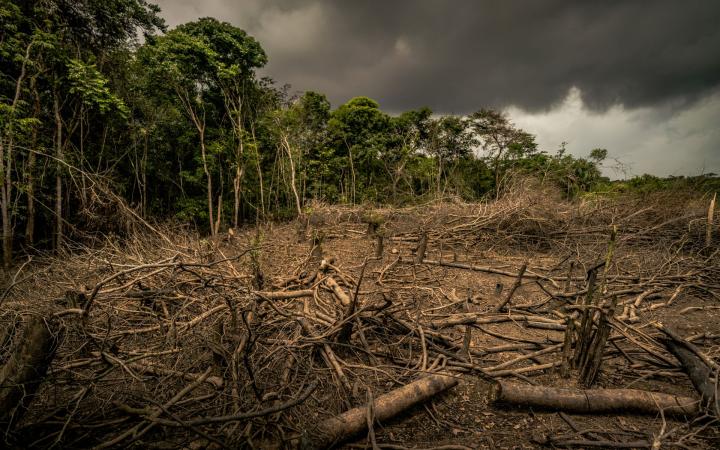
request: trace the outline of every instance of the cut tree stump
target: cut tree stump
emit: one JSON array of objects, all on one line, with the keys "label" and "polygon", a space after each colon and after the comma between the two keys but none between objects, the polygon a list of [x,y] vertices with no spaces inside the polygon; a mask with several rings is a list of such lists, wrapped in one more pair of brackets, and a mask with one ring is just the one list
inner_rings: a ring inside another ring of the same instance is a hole
[{"label": "cut tree stump", "polygon": [[[457,385],[458,379],[449,375],[436,374],[421,379],[377,397],[374,401],[374,414],[375,420],[380,422],[388,420],[405,410],[417,404],[427,400],[439,393]],[[352,437],[357,434],[367,429],[367,406],[351,409],[339,415],[326,420],[319,425],[317,432],[313,437],[305,436],[301,448],[312,449],[329,448]]]},{"label": "cut tree stump", "polygon": [[5,428],[11,427],[19,421],[30,405],[36,393],[46,374],[47,370],[55,355],[59,338],[59,325],[56,319],[47,320],[38,316],[33,316],[26,320],[23,333],[7,362],[0,370],[0,424]]},{"label": "cut tree stump", "polygon": [[417,248],[416,253],[414,260],[414,264],[422,264],[425,257],[428,243],[428,236],[426,232],[422,231],[419,244]]},{"label": "cut tree stump", "polygon": [[700,410],[700,403],[696,398],[683,397],[663,393],[632,389],[590,389],[586,390],[557,388],[498,381],[490,390],[490,401],[500,402],[531,407],[544,408],[577,413],[624,413],[659,414],[661,410],[667,416],[696,416]]}]

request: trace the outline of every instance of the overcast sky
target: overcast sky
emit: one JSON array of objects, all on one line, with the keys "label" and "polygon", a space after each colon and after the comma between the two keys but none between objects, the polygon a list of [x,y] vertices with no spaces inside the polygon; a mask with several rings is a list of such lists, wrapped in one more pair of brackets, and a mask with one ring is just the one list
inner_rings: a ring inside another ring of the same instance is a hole
[{"label": "overcast sky", "polygon": [[[157,0],[170,27],[201,17],[214,17],[240,27],[260,41],[270,60],[262,73],[298,91],[315,90],[327,95],[334,107],[360,94],[376,99],[385,111],[392,113],[427,105],[437,113],[467,114],[486,106],[506,110],[517,125],[535,134],[542,149],[553,153],[564,140],[571,153],[585,157],[592,148],[603,147],[630,169],[626,174],[689,175],[711,172],[720,173],[720,0],[608,0],[604,1],[550,0],[537,1],[511,0],[351,0]],[[624,177],[608,170],[608,175]]]}]

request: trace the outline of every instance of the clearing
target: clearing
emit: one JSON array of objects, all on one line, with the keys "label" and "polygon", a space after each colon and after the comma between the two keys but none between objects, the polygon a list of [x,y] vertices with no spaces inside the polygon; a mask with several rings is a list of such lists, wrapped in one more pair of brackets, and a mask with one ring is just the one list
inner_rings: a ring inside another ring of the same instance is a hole
[{"label": "clearing", "polygon": [[[489,402],[488,395],[495,380],[550,387],[582,388],[576,368],[563,375],[563,350],[568,322],[580,326],[590,310],[590,331],[606,327],[609,332],[591,388],[633,388],[695,398],[699,397],[678,361],[663,345],[664,328],[692,342],[716,372],[720,355],[720,237],[706,245],[708,199],[686,194],[593,198],[570,203],[534,185],[489,203],[439,202],[400,210],[316,206],[303,220],[244,228],[210,241],[179,229],[140,233],[123,239],[109,237],[101,248],[73,248],[74,254],[61,259],[38,258],[10,274],[1,295],[2,363],[6,363],[23,338],[21,323],[40,316],[51,333],[47,374],[32,403],[14,410],[6,440],[17,447],[106,448],[284,448],[321,446],[324,421],[352,407],[368,408],[369,400],[433,373],[457,377],[459,384],[379,424],[367,411],[370,427],[339,444],[351,448],[496,448],[581,447],[711,448],[718,445],[717,419],[656,413],[565,414],[553,409]],[[594,273],[593,297],[588,299],[588,271]],[[573,308],[586,302],[598,308]],[[616,299],[614,314],[607,308]]]}]

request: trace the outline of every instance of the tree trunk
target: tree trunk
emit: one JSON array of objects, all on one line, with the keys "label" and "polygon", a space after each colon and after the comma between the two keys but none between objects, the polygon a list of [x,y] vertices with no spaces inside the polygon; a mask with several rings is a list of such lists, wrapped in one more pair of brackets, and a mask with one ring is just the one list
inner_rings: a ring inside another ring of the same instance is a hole
[{"label": "tree trunk", "polygon": [[0,135],[0,176],[4,179],[1,187],[2,191],[2,195],[0,199],[2,215],[3,264],[6,269],[11,265],[12,259],[13,242],[12,219],[10,209],[10,205],[12,193],[13,138],[11,129],[7,142],[7,147],[3,149],[2,137]]},{"label": "tree trunk", "polygon": [[264,186],[261,166],[260,155],[258,149],[257,141],[255,135],[254,125],[251,121],[251,131],[254,145],[256,160],[256,166],[259,182],[260,197],[261,211],[261,215],[264,219],[265,215]]},{"label": "tree trunk", "polygon": [[539,408],[546,408],[577,413],[593,413],[598,414],[627,412],[656,415],[662,411],[665,415],[682,416],[695,416],[699,411],[699,403],[697,399],[635,389],[590,389],[586,390],[557,388],[498,381],[490,391],[490,400],[494,401]]},{"label": "tree trunk", "polygon": [[[12,200],[12,168],[14,160],[13,152],[14,142],[14,133],[13,128],[16,109],[21,97],[22,90],[22,86],[27,74],[27,65],[34,42],[35,41],[31,41],[26,48],[20,72],[16,80],[14,97],[10,106],[9,123],[6,130],[0,130],[0,177],[2,181],[0,188],[0,206],[2,221],[3,261],[4,267],[9,267],[12,261],[13,234],[12,215],[10,208],[10,203]],[[3,142],[5,138],[4,134],[7,129],[7,142]]]},{"label": "tree trunk", "polygon": [[25,240],[26,245],[30,247],[34,246],[35,220],[36,213],[35,204],[35,179],[34,174],[36,163],[36,156],[34,152],[30,152],[28,159],[27,176],[27,208],[26,217]]},{"label": "tree trunk", "polygon": [[[212,235],[218,235],[222,221],[222,212],[223,192],[222,188],[217,200],[217,213],[213,231]],[[221,187],[222,185],[222,177],[221,179]]]},{"label": "tree trunk", "polygon": [[235,176],[233,180],[234,202],[233,215],[233,227],[237,228],[239,224],[240,201],[241,199],[241,183],[244,173],[244,168],[240,167],[239,162],[236,171]]},{"label": "tree trunk", "polygon": [[291,149],[289,142],[286,135],[283,135],[282,139],[289,159],[290,165],[291,187],[293,193],[295,198],[296,208],[298,216],[302,216],[302,211],[300,197],[299,197],[296,185],[296,178],[295,167]]},{"label": "tree trunk", "polygon": [[501,153],[498,153],[498,155],[495,160],[494,165],[495,190],[495,196],[496,200],[499,199],[500,187],[500,161]]},{"label": "tree trunk", "polygon": [[56,251],[60,250],[63,243],[63,232],[62,205],[63,201],[62,184],[62,178],[61,173],[63,168],[61,162],[63,158],[62,133],[63,126],[62,121],[59,97],[55,91],[53,104],[56,128],[55,139],[56,159],[55,192],[55,230],[54,247]]},{"label": "tree trunk", "polygon": [[241,119],[242,115],[238,114],[238,121],[235,126],[238,139],[238,147],[236,153],[236,169],[235,176],[233,180],[234,197],[233,218],[233,227],[237,229],[239,221],[240,204],[241,196],[241,183],[244,172],[244,168],[242,160],[244,153],[244,148],[243,133]]},{"label": "tree trunk", "polygon": [[[426,401],[439,393],[457,385],[459,379],[447,375],[439,374],[434,374],[421,379],[382,395],[372,402],[372,407],[374,411],[374,421],[381,422],[387,421],[405,410],[419,403]],[[320,423],[316,434],[312,438],[308,435],[304,436],[304,441],[301,448],[314,448],[318,449],[329,448],[342,442],[366,429],[368,425],[368,406],[361,406],[347,411],[339,415],[326,420]]]},{"label": "tree trunk", "polygon": [[189,92],[180,88],[176,87],[176,92],[183,105],[186,112],[198,131],[200,143],[201,155],[204,173],[207,180],[207,198],[208,202],[207,206],[208,212],[209,228],[212,236],[214,235],[215,225],[213,206],[214,207],[211,175],[208,168],[205,138],[205,129],[206,125],[204,108],[200,107],[202,109],[201,114],[193,108],[193,102],[190,98]]},{"label": "tree trunk", "polygon": [[141,201],[142,205],[141,212],[143,218],[147,218],[148,209],[147,200],[147,172],[148,150],[148,132],[144,132],[143,156],[141,162],[141,176],[142,182]]},{"label": "tree trunk", "polygon": [[349,163],[351,171],[351,179],[352,199],[351,201],[354,206],[356,199],[356,183],[355,185],[356,180],[354,167],[353,156],[351,148],[348,146],[348,152]]},{"label": "tree trunk", "polygon": [[[9,201],[7,187],[7,183],[3,182],[0,186],[0,206],[2,218],[2,230],[3,252],[3,264],[5,268],[9,267],[12,261],[12,239],[9,212]],[[0,174],[4,175],[5,165],[5,146],[1,135],[0,137]]]},{"label": "tree trunk", "polygon": [[706,228],[706,246],[709,247],[712,245],[712,238],[714,218],[714,213],[716,197],[716,193],[714,193],[709,206],[708,211],[707,221]]},{"label": "tree trunk", "polygon": [[212,185],[212,178],[208,168],[207,159],[205,140],[204,125],[198,125],[198,129],[200,138],[201,154],[203,164],[203,168],[207,181],[207,197],[208,203],[209,225],[211,235],[214,236],[215,234],[214,207]]},{"label": "tree trunk", "polygon": [[[28,157],[28,164],[26,173],[27,193],[27,207],[26,218],[25,241],[30,248],[34,245],[35,221],[36,212],[35,205],[35,172],[37,157],[34,151],[37,147],[38,135],[38,127],[34,126],[32,134],[31,148]],[[34,117],[39,119],[41,112],[40,96],[37,89],[35,78],[32,78],[31,83],[34,99]]]},{"label": "tree trunk", "polygon": [[[657,327],[667,335],[659,340],[676,358],[681,363],[682,367],[698,393],[702,396],[703,402],[703,406],[714,406],[716,393],[715,388],[715,384],[712,379],[713,369],[708,364],[714,364],[695,345],[680,337],[672,330],[661,325]],[[716,411],[716,414],[720,415],[720,411]]]},{"label": "tree trunk", "polygon": [[436,197],[439,198],[441,197],[441,183],[443,168],[443,162],[442,158],[439,154],[438,157],[438,171],[437,178],[436,193]]}]

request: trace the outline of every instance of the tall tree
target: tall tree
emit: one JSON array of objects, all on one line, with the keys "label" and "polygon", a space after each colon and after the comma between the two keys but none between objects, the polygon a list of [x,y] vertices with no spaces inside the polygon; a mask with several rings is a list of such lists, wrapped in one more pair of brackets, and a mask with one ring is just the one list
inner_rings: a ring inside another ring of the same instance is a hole
[{"label": "tall tree", "polygon": [[406,177],[406,167],[409,161],[422,149],[426,148],[429,140],[432,120],[432,112],[429,108],[425,107],[417,110],[407,111],[396,117],[391,117],[387,146],[381,158],[390,179],[392,200],[397,200],[398,183]]},{"label": "tall tree", "polygon": [[[194,126],[198,135],[202,165],[206,181],[208,218],[211,234],[217,234],[221,222],[222,206],[222,196],[218,196],[216,213],[214,207],[213,175],[207,141],[208,115],[215,106],[213,100],[221,97],[224,111],[235,135],[236,145],[234,153],[235,173],[233,183],[235,195],[233,222],[237,225],[240,197],[240,187],[244,170],[244,154],[245,132],[244,126],[245,94],[254,77],[254,69],[263,66],[267,60],[265,53],[257,42],[243,31],[227,23],[208,18],[176,27],[165,35],[149,41],[140,52],[147,68],[156,76],[158,88],[168,87],[172,89],[183,110]],[[222,188],[222,178],[218,182]]]},{"label": "tall tree", "polygon": [[537,151],[537,147],[534,136],[516,127],[504,113],[488,109],[481,109],[470,116],[471,126],[493,169],[495,181],[495,197],[499,198],[501,187],[501,179],[503,164],[506,160],[521,158]]},{"label": "tall tree", "polygon": [[349,186],[347,198],[355,204],[357,191],[357,172],[365,175],[360,191],[366,194],[365,189],[370,187],[377,170],[380,166],[379,156],[386,143],[387,133],[389,122],[389,116],[381,111],[377,102],[367,97],[355,97],[332,112],[328,125],[328,131],[337,156],[346,158],[349,167],[348,182]]},{"label": "tall tree", "polygon": [[[109,85],[95,85],[97,92],[81,91],[83,85],[87,87],[101,79],[107,81],[101,74],[101,67],[117,50],[131,47],[137,40],[138,32],[151,33],[164,25],[157,14],[159,9],[142,0],[57,0],[5,1],[0,4],[0,62],[3,68],[0,84],[0,140],[2,172],[0,199],[2,205],[4,262],[10,261],[13,244],[13,231],[22,194],[26,197],[27,211],[26,236],[29,242],[33,242],[35,214],[36,180],[33,173],[43,132],[54,137],[55,195],[55,240],[57,247],[62,243],[64,214],[62,205],[69,200],[63,195],[65,150],[75,145],[72,139],[78,139],[81,148],[87,129],[81,126],[90,122],[85,105],[90,97],[102,102],[102,96],[109,93]],[[87,80],[69,78],[73,74],[95,76]],[[94,69],[80,73],[77,64]],[[79,136],[72,135],[79,123],[82,129]],[[14,185],[19,187],[17,196],[13,191]],[[27,173],[17,173],[20,168]]]},{"label": "tall tree", "polygon": [[430,128],[427,147],[428,153],[435,157],[437,165],[436,194],[441,196],[443,189],[442,181],[446,178],[447,167],[461,158],[470,155],[474,143],[473,136],[468,127],[468,122],[465,118],[451,115],[449,116],[443,116],[430,122]]}]

